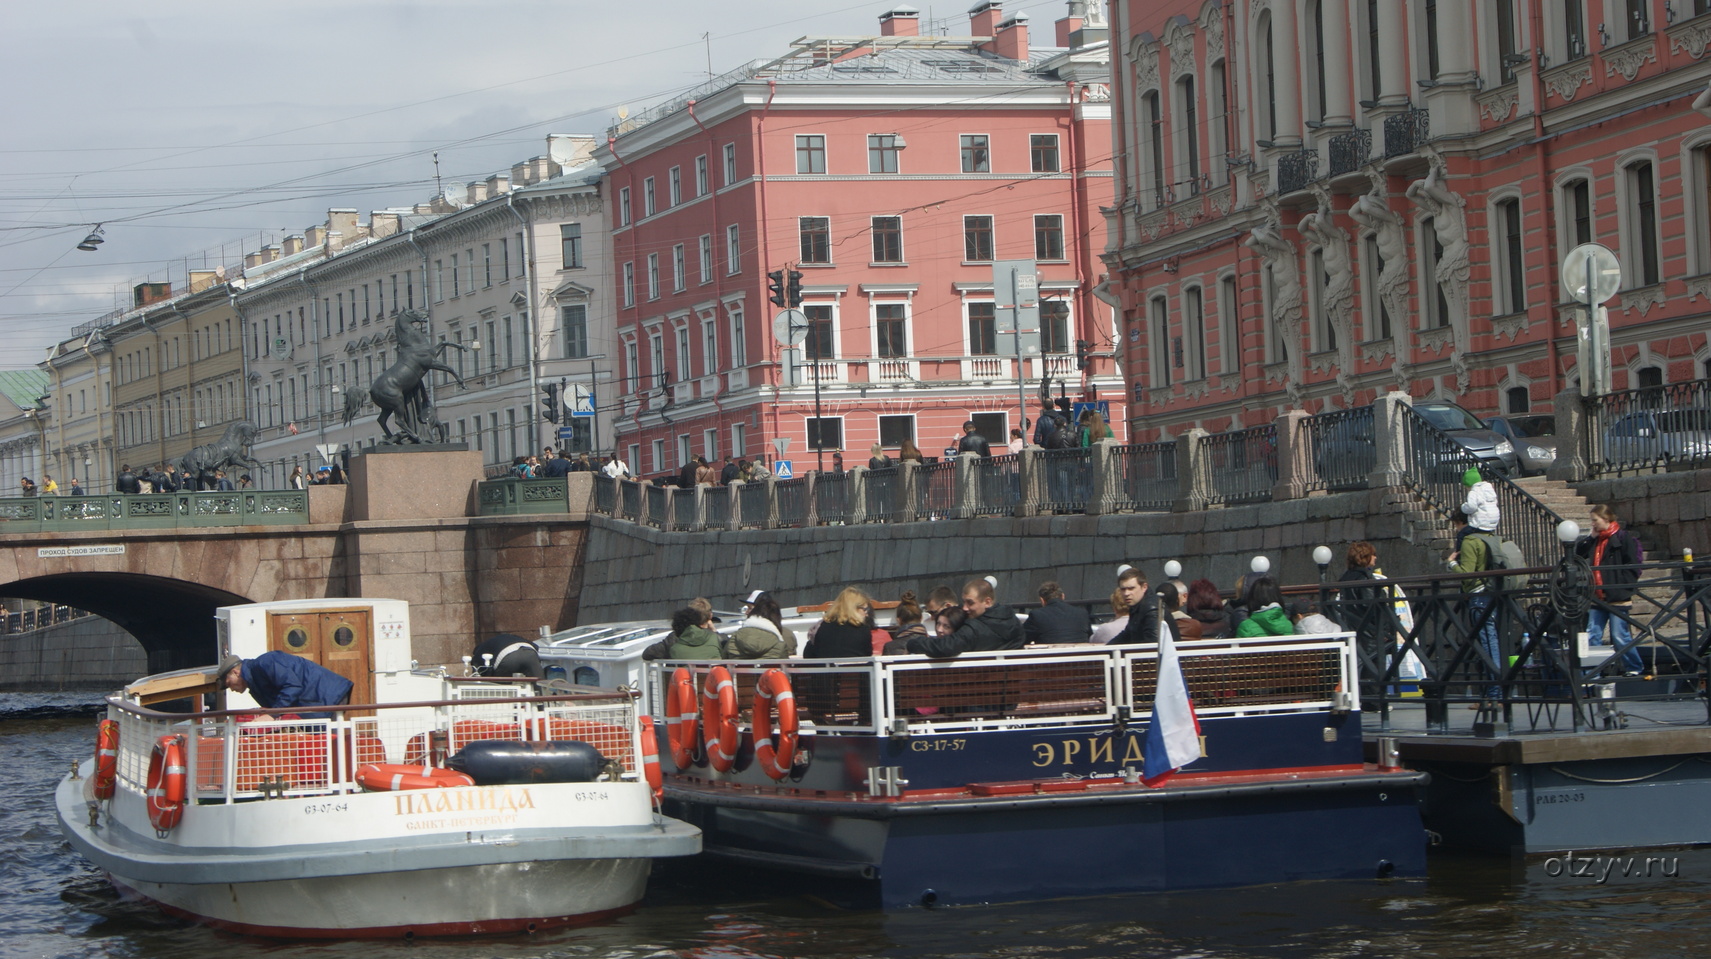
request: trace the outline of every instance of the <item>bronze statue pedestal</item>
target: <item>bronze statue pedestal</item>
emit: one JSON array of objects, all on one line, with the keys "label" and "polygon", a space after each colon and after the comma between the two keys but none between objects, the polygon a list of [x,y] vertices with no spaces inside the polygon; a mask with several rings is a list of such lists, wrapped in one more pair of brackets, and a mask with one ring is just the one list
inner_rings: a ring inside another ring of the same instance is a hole
[{"label": "bronze statue pedestal", "polygon": [[440,519],[472,515],[476,506],[476,484],[484,478],[481,454],[460,444],[378,446],[351,457],[348,474],[351,520]]}]

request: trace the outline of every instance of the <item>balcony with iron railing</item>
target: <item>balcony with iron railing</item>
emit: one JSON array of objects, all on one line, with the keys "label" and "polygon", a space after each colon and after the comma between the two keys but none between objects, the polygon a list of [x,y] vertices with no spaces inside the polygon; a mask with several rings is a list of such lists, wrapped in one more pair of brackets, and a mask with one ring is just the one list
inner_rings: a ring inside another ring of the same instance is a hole
[{"label": "balcony with iron railing", "polygon": [[1383,122],[1384,158],[1389,159],[1414,153],[1430,141],[1429,112],[1425,109],[1411,109],[1403,112],[1387,116]]}]

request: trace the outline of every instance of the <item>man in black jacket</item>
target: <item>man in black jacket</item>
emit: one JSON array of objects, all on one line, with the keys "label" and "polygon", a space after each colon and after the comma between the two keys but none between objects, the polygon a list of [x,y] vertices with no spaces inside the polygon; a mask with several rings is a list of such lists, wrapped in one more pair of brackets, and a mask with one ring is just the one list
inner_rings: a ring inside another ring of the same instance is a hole
[{"label": "man in black jacket", "polygon": [[991,583],[983,579],[970,581],[964,585],[962,606],[968,618],[951,636],[933,636],[917,637],[909,641],[909,652],[941,658],[955,656],[965,652],[979,652],[1022,648],[1026,641],[1020,620],[1009,607],[996,604]]},{"label": "man in black jacket", "polygon": [[968,421],[963,424],[964,435],[959,441],[957,449],[958,453],[975,453],[984,458],[989,458],[991,454],[988,442],[978,431],[974,421]]},{"label": "man in black jacket", "polygon": [[115,481],[116,491],[122,494],[141,494],[141,486],[138,476],[134,473],[129,465],[122,465],[121,470]]},{"label": "man in black jacket", "polygon": [[1029,614],[1024,626],[1024,634],[1029,644],[1088,643],[1092,628],[1089,614],[1085,609],[1067,603],[1058,581],[1045,581],[1038,591],[1043,606]]},{"label": "man in black jacket", "polygon": [[[1110,645],[1154,645],[1158,642],[1160,621],[1157,597],[1149,588],[1144,573],[1134,566],[1125,566],[1119,573],[1118,588],[1129,607],[1129,618],[1124,630],[1110,640]],[[1181,639],[1175,623],[1172,619],[1169,625],[1175,639]]]}]

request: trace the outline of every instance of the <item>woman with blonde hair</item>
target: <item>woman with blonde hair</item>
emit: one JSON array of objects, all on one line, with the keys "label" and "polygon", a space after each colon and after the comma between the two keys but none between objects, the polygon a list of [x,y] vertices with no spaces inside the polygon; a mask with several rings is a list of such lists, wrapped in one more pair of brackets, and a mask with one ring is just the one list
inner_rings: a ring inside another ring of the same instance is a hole
[{"label": "woman with blonde hair", "polygon": [[1129,608],[1120,588],[1111,593],[1110,602],[1115,618],[1109,622],[1101,624],[1095,628],[1089,640],[1092,644],[1108,644],[1112,638],[1122,633],[1129,622]]},{"label": "woman with blonde hair", "polygon": [[859,589],[850,587],[843,589],[827,610],[804,651],[804,658],[844,658],[869,657],[874,653],[870,627],[866,626],[871,609],[871,599]]}]

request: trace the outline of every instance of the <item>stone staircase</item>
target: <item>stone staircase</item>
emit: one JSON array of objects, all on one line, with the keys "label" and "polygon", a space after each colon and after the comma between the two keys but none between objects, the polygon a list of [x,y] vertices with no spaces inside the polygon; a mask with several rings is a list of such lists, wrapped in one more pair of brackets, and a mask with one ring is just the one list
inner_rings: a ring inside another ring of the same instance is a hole
[{"label": "stone staircase", "polygon": [[1567,482],[1548,479],[1542,476],[1513,479],[1514,484],[1563,518],[1575,521],[1585,533],[1590,529],[1589,511],[1591,504]]}]

